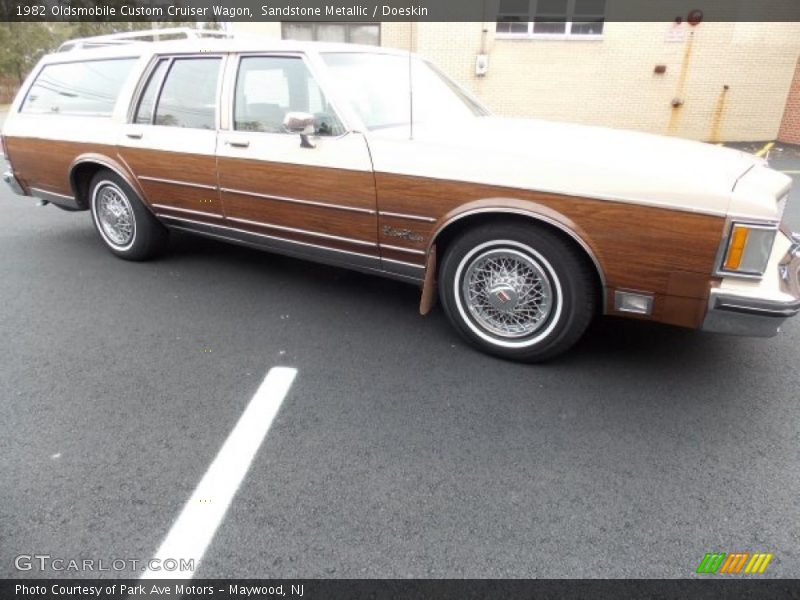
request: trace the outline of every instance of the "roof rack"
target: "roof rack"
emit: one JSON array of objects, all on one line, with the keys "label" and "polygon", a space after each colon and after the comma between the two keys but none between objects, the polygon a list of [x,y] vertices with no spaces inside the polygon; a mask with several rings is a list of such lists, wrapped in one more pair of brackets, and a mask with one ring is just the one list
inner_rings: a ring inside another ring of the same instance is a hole
[{"label": "roof rack", "polygon": [[125,32],[74,39],[65,42],[59,46],[57,52],[62,52],[97,47],[146,42],[154,42],[180,39],[231,38],[234,34],[220,30],[208,30],[184,27],[180,28],[160,28]]}]

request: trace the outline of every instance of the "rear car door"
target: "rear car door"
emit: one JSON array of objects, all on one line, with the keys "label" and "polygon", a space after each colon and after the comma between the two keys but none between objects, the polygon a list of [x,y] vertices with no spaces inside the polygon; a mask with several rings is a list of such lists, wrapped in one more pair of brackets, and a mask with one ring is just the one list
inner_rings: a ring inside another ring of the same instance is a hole
[{"label": "rear car door", "polygon": [[160,56],[152,65],[118,143],[120,156],[134,173],[146,195],[146,200],[157,215],[174,220],[185,220],[216,223],[223,217],[216,180],[216,152],[221,79],[227,55]]},{"label": "rear car door", "polygon": [[[373,269],[380,267],[377,239],[376,194],[371,160],[366,141],[361,133],[348,132],[304,56],[299,54],[242,54],[230,68],[225,86],[227,98],[232,100],[217,147],[219,184],[227,225],[290,253],[331,263]],[[283,126],[286,115],[293,112],[314,115],[314,130],[310,144],[302,144],[299,134],[287,132]]]}]

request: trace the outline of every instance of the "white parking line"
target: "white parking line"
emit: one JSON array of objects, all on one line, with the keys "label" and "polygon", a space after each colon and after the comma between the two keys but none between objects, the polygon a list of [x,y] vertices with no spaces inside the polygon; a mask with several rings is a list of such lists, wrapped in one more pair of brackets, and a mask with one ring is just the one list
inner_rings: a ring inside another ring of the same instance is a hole
[{"label": "white parking line", "polygon": [[178,561],[178,569],[171,571],[149,569],[142,575],[142,579],[177,578],[193,578],[193,570],[180,568],[180,561],[194,560],[194,566],[196,570],[266,434],[296,376],[296,369],[276,366],[270,370],[186,504],[153,558],[160,561],[160,566],[168,559]]}]

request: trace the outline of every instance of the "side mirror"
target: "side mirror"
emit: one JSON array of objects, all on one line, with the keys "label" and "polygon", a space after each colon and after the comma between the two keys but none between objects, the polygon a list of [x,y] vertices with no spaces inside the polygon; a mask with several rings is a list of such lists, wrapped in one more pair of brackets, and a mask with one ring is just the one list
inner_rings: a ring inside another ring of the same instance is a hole
[{"label": "side mirror", "polygon": [[283,127],[287,132],[299,134],[301,138],[301,147],[308,148],[316,147],[309,141],[308,136],[315,133],[314,123],[315,119],[312,114],[303,112],[288,112],[283,121]]}]

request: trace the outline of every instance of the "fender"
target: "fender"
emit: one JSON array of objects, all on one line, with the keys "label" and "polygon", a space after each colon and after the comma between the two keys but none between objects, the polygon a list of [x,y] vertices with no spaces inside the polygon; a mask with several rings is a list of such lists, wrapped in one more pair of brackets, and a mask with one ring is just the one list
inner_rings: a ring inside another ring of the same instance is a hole
[{"label": "fender", "polygon": [[85,153],[78,156],[71,164],[69,170],[69,177],[73,192],[77,198],[78,192],[74,178],[75,169],[82,164],[91,163],[99,164],[120,176],[144,201],[149,211],[149,204],[143,190],[130,169],[120,156],[118,161],[103,154],[95,153]]},{"label": "fender", "polygon": [[426,272],[422,287],[421,314],[426,314],[432,308],[436,285],[435,274],[427,272],[431,269],[435,270],[436,262],[436,243],[441,233],[455,223],[471,216],[483,214],[487,215],[502,214],[517,215],[550,225],[564,232],[580,245],[591,260],[599,277],[603,291],[603,308],[605,312],[606,279],[603,267],[597,256],[596,247],[590,237],[573,221],[557,211],[537,203],[510,198],[487,198],[466,203],[448,212],[436,222],[426,250]]}]

